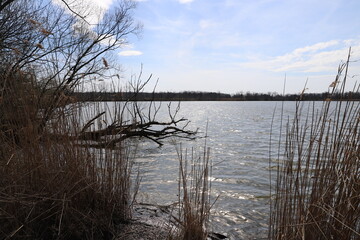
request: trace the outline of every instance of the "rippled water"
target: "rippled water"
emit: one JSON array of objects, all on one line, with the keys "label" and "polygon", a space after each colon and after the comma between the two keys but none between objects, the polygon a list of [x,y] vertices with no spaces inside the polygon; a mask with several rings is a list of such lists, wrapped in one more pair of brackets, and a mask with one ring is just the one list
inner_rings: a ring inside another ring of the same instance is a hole
[{"label": "rippled water", "polygon": [[[191,130],[199,129],[199,136],[204,136],[207,130],[207,146],[211,148],[210,157],[212,162],[211,191],[212,200],[219,197],[212,209],[211,226],[213,231],[222,233],[233,239],[267,239],[270,207],[270,170],[274,173],[271,181],[275,180],[278,153],[282,154],[284,150],[278,150],[278,146],[284,147],[286,122],[294,117],[295,107],[295,102],[182,102],[177,118],[184,117],[192,121],[187,128]],[[135,168],[139,169],[142,178],[139,193],[137,197],[137,202],[165,205],[171,204],[178,201],[178,183],[179,161],[176,149],[181,145],[183,149],[203,151],[205,138],[201,138],[194,141],[189,141],[178,139],[170,139],[160,148],[156,143],[144,140],[138,141],[138,148],[135,159]],[[106,114],[97,119],[97,125],[114,121],[113,114],[123,103],[89,103],[89,114],[83,114],[82,119],[90,119],[99,112],[106,110]],[[323,103],[319,102],[302,102],[303,109],[302,113],[306,118],[307,114],[317,114]],[[167,103],[156,103],[160,108],[157,114],[157,121],[169,121]],[[139,103],[143,110],[148,110],[148,103]],[[282,144],[278,145],[280,133],[282,132]],[[172,109],[176,109],[175,103]]]},{"label": "rippled water", "polygon": [[[280,112],[281,102],[183,102],[178,116],[187,118],[191,120],[190,129],[198,129],[204,133],[208,122],[207,139],[207,144],[211,149],[211,159],[213,164],[212,175],[212,197],[220,196],[212,209],[212,224],[214,231],[222,232],[233,239],[267,239],[270,189],[269,170],[269,145],[272,119],[274,119],[272,134],[273,142],[278,140],[281,116]],[[142,174],[142,182],[138,201],[162,204],[169,204],[177,201],[177,190],[178,168],[179,164],[175,146],[170,142],[159,149],[155,143],[141,142],[136,163]],[[177,144],[181,143],[183,148],[195,147],[199,150],[204,144],[204,138],[196,141],[183,141],[177,140]],[[295,102],[287,102],[284,106],[284,116],[292,115],[295,108]],[[163,103],[162,111],[159,112],[159,119],[166,117],[166,104]],[[275,148],[272,154],[276,155]]]}]

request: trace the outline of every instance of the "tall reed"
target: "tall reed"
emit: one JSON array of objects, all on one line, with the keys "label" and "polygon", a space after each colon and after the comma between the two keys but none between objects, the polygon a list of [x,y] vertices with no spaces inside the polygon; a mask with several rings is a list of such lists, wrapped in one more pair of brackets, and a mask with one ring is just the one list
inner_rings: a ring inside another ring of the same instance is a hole
[{"label": "tall reed", "polygon": [[[276,195],[272,202],[272,207],[269,234],[270,239],[360,239],[360,108],[359,101],[353,101],[350,94],[345,95],[345,90],[350,60],[350,50],[347,61],[339,66],[338,73],[335,80],[330,86],[329,96],[327,100],[323,102],[321,109],[317,110],[314,103],[306,103],[301,101],[301,96],[297,102],[294,119],[287,124],[284,160],[279,163],[277,170]],[[330,98],[335,94],[341,94],[341,101],[334,101]],[[353,91],[358,92],[360,88],[356,87]]]},{"label": "tall reed", "polygon": [[[36,91],[35,83],[16,75],[7,79],[9,83],[2,93],[0,101],[0,228],[0,239],[111,239],[114,234],[114,227],[118,222],[125,221],[131,217],[131,205],[132,201],[131,184],[131,155],[124,141],[117,148],[107,149],[96,149],[88,147],[86,143],[77,143],[73,141],[73,135],[82,131],[83,117],[87,108],[80,103],[68,105],[54,109],[54,115],[40,132],[38,127],[42,122],[42,106],[46,104]],[[89,114],[96,115],[97,107]]]},{"label": "tall reed", "polygon": [[211,182],[208,180],[211,174],[210,153],[210,149],[205,145],[202,154],[197,156],[193,148],[189,154],[187,151],[183,152],[181,148],[177,150],[179,161],[179,187],[178,185],[179,193],[178,192],[179,199],[178,220],[177,224],[178,228],[169,239],[196,240],[205,240],[208,236],[208,227],[211,206],[210,201]]}]

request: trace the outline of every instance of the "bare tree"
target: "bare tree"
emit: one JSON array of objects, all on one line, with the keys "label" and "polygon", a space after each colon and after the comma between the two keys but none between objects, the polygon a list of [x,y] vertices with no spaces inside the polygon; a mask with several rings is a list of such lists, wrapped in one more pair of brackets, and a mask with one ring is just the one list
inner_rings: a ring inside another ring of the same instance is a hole
[{"label": "bare tree", "polygon": [[[45,129],[49,121],[56,117],[56,109],[64,104],[69,98],[63,97],[69,95],[76,87],[85,82],[98,78],[110,78],[115,75],[119,76],[117,64],[110,61],[113,52],[127,44],[129,36],[139,34],[142,26],[133,19],[132,12],[136,5],[133,1],[118,1],[114,10],[99,15],[97,20],[94,24],[89,20],[96,10],[84,5],[82,1],[70,2],[63,0],[64,7],[45,1],[30,2],[25,0],[17,0],[8,3],[4,2],[2,6],[0,21],[0,60],[2,61],[0,87],[0,98],[6,98],[6,91],[15,87],[13,82],[9,83],[10,78],[23,79],[32,79],[28,83],[34,90],[29,101],[37,107],[34,111],[34,117],[41,117],[37,127],[40,134]],[[88,123],[83,127],[83,131],[73,139],[88,139],[90,135],[94,139],[100,139],[94,136],[104,135],[118,135],[112,140],[107,143],[101,142],[98,146],[111,146],[125,138],[134,137],[145,137],[161,144],[161,140],[170,136],[191,137],[195,132],[185,130],[187,120],[182,118],[176,120],[178,109],[172,114],[169,110],[169,121],[161,122],[156,120],[157,111],[146,111],[145,115],[135,102],[130,109],[128,103],[123,107],[134,115],[133,122],[125,124],[121,121],[122,117],[102,129],[95,132],[89,132]],[[134,98],[152,76],[142,84],[140,78],[133,84]],[[154,125],[163,127],[162,129],[152,130]],[[181,122],[186,123],[181,127],[176,126]],[[121,137],[118,136],[121,131]]]},{"label": "bare tree", "polygon": [[[128,37],[139,33],[142,27],[131,17],[135,5],[133,1],[120,0],[115,10],[103,14],[95,21],[91,20],[92,9],[86,6],[82,9],[75,7],[81,5],[80,1],[61,1],[66,3],[64,7],[47,0],[42,1],[15,0],[11,1],[0,1],[0,181],[0,239],[22,239],[26,238],[43,239],[111,239],[116,231],[115,224],[130,219],[136,186],[132,186],[132,146],[123,141],[128,138],[144,137],[161,144],[163,139],[171,136],[192,137],[194,133],[185,129],[188,120],[177,117],[178,109],[169,112],[169,120],[158,121],[157,117],[160,107],[153,102],[144,108],[136,101],[136,96],[149,81],[141,82],[141,76],[131,83],[135,94],[126,101],[115,103],[119,107],[109,109],[109,105],[102,111],[95,107],[93,112],[86,103],[78,102],[66,105],[70,101],[71,93],[84,83],[91,81],[95,78],[111,78],[119,73],[116,63],[111,61],[113,51],[125,45]],[[87,120],[82,115],[85,111],[89,113]],[[105,118],[109,113],[113,113],[113,117]]]}]

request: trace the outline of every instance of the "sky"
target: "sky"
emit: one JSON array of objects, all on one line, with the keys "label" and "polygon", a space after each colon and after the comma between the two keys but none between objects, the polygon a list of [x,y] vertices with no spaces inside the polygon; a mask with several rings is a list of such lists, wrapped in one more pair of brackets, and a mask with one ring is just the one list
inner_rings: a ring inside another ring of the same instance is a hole
[{"label": "sky", "polygon": [[[284,78],[286,78],[285,93],[300,93],[306,84],[307,92],[325,92],[336,76],[338,65],[347,58],[349,47],[352,47],[349,84],[351,88],[360,78],[360,63],[356,61],[360,59],[360,0],[137,0],[137,6],[133,13],[135,20],[143,24],[143,30],[140,37],[133,37],[129,39],[130,44],[125,46],[116,53],[126,75],[139,74],[142,65],[144,81],[148,75],[153,74],[153,85],[158,78],[157,91],[208,91],[229,93],[248,92],[283,92]],[[109,11],[116,6],[116,0],[90,0]]]}]

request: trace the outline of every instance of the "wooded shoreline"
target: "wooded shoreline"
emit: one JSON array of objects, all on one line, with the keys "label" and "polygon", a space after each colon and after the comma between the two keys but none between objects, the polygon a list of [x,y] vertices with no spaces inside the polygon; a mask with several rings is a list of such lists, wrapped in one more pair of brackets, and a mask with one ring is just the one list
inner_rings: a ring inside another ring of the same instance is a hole
[{"label": "wooded shoreline", "polygon": [[245,93],[229,94],[217,92],[207,92],[186,91],[182,92],[110,92],[74,92],[69,95],[79,101],[296,101],[300,100],[307,101],[322,101],[350,99],[354,101],[360,101],[360,94],[357,92],[348,92],[344,94],[328,93],[330,92],[316,93],[290,94],[283,95],[276,93],[251,93],[249,92]]}]

